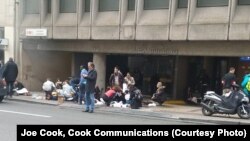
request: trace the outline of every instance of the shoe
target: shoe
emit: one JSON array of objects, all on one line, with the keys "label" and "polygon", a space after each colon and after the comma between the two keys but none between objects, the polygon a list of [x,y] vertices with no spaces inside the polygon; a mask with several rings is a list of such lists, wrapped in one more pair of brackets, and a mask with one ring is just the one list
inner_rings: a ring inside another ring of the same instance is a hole
[{"label": "shoe", "polygon": [[84,110],[81,112],[89,112],[89,110]]},{"label": "shoe", "polygon": [[89,113],[93,113],[95,111],[91,110],[90,109]]}]

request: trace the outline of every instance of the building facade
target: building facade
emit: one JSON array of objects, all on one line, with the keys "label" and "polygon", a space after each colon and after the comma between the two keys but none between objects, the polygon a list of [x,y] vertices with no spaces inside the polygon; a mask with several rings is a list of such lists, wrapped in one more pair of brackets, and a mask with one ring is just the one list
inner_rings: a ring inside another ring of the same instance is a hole
[{"label": "building facade", "polygon": [[14,31],[15,31],[14,21],[15,13],[14,15],[15,7],[15,0],[2,0],[0,6],[0,60],[3,60],[1,61],[5,62],[7,61],[9,57],[14,57],[15,53],[15,48],[14,50],[15,44],[15,36],[17,36]]},{"label": "building facade", "polygon": [[[240,57],[250,55],[250,10],[250,1],[246,0],[130,0],[19,0],[18,6],[17,31],[20,39],[17,44],[17,51],[16,58],[20,67],[20,78],[29,89],[34,90],[41,90],[41,86],[46,77],[50,77],[54,80],[57,78],[65,79],[71,76],[79,76],[79,66],[93,60],[96,65],[98,73],[98,86],[104,89],[108,84],[108,79],[113,70],[114,66],[118,65],[123,73],[130,72],[135,76],[139,87],[147,94],[152,94],[155,89],[155,81],[163,81],[171,98],[176,99],[181,99],[188,96],[188,88],[192,88],[198,90],[199,76],[200,71],[206,69],[207,73],[210,78],[210,88],[220,90],[220,80],[222,75],[227,72],[228,67],[235,66],[240,80],[243,73],[249,69],[248,62],[241,62]],[[44,35],[34,34],[30,34],[29,31],[39,32],[38,30],[43,29]]]}]

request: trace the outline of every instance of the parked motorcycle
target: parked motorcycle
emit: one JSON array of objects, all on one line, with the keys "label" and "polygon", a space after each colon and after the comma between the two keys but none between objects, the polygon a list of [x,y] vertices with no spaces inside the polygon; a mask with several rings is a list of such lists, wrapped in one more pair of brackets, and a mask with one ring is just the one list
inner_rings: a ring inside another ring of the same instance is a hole
[{"label": "parked motorcycle", "polygon": [[249,98],[244,94],[242,90],[240,90],[238,85],[234,85],[232,91],[229,92],[227,96],[221,96],[212,91],[208,91],[205,93],[203,101],[201,102],[202,110],[203,115],[208,116],[210,116],[216,113],[223,114],[238,114],[239,117],[245,119],[249,119],[250,117],[250,108],[248,104],[249,104]]}]

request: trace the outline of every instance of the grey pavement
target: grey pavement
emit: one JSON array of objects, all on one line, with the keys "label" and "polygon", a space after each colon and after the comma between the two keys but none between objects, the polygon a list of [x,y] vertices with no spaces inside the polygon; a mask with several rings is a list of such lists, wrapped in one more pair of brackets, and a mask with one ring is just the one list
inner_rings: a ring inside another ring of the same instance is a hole
[{"label": "grey pavement", "polygon": [[[96,106],[96,111],[109,113],[124,114],[128,114],[134,116],[154,117],[161,118],[169,118],[182,120],[189,121],[197,121],[210,123],[223,124],[250,124],[250,119],[241,119],[236,115],[226,115],[216,114],[210,117],[202,115],[200,106],[180,105],[171,104],[167,104],[163,106],[150,107],[146,106],[145,106],[140,109],[120,108],[108,107],[104,105],[98,106]],[[79,109],[83,109],[83,106],[69,101],[65,101],[64,103],[59,105],[57,101],[47,100],[44,99],[44,95],[43,92],[32,92],[33,95],[41,96],[43,98],[41,99],[33,99],[32,96],[15,96],[11,99],[10,100],[26,102],[33,103],[41,104],[52,105],[60,107],[74,108]]]},{"label": "grey pavement", "polygon": [[162,118],[146,116],[135,115],[114,113],[109,113],[104,111],[100,109],[97,110],[93,113],[88,113],[82,112],[82,110],[78,108],[71,108],[66,106],[62,106],[44,105],[24,102],[16,101],[11,101],[7,100],[0,104],[0,131],[1,141],[16,141],[16,125],[23,124],[55,124],[66,125],[64,124],[77,125],[98,125],[102,124],[109,125],[123,125],[127,124],[132,125],[175,125],[206,124],[208,124],[204,122],[194,121],[185,121],[177,119],[167,118]]}]

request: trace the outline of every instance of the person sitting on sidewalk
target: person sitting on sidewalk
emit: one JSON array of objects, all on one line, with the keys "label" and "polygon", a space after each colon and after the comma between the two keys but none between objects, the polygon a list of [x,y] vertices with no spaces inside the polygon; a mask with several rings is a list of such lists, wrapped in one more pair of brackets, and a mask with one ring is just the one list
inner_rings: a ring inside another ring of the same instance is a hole
[{"label": "person sitting on sidewalk", "polygon": [[151,99],[156,102],[160,104],[158,105],[162,105],[163,103],[166,99],[165,96],[166,98],[166,93],[164,92],[165,88],[165,86],[163,86],[162,82],[158,82],[157,84],[157,88],[156,93],[154,93]]},{"label": "person sitting on sidewalk", "polygon": [[55,82],[56,89],[62,89],[62,82],[58,77],[56,84]]},{"label": "person sitting on sidewalk", "polygon": [[47,81],[43,83],[42,89],[45,91],[45,98],[46,100],[50,100],[52,95],[52,91],[55,90],[55,85],[51,80],[50,82],[50,78],[47,78]]},{"label": "person sitting on sidewalk", "polygon": [[14,83],[14,90],[17,94],[18,95],[23,95],[28,96],[29,95],[29,91],[26,89],[22,83],[16,80]]},{"label": "person sitting on sidewalk", "polygon": [[103,99],[107,106],[110,106],[110,104],[116,94],[115,90],[109,87],[108,87],[106,92],[102,95],[102,99]]},{"label": "person sitting on sidewalk", "polygon": [[66,99],[67,100],[73,100],[73,98],[76,93],[72,86],[69,85],[69,81],[67,80],[65,80],[63,86],[63,90],[62,88],[61,95],[63,95]]},{"label": "person sitting on sidewalk", "polygon": [[130,105],[131,109],[140,109],[138,108],[142,107],[142,103],[143,97],[140,89],[139,89],[133,85],[128,85],[128,90],[130,94],[130,100],[129,98],[130,102]]}]

